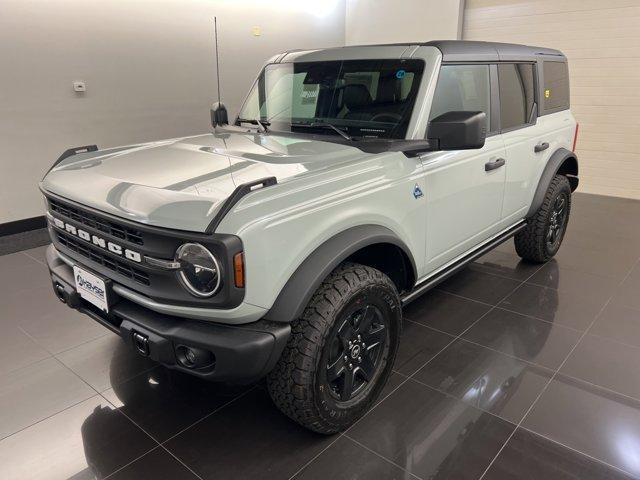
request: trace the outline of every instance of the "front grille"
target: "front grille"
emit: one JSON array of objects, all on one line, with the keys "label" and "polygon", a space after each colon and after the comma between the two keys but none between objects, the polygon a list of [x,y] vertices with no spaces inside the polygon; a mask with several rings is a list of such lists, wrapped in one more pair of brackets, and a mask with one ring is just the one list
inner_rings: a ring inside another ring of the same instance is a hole
[{"label": "front grille", "polygon": [[82,242],[71,236],[61,232],[55,229],[55,233],[60,244],[96,262],[113,271],[144,285],[151,285],[148,274],[125,263],[111,258],[106,255],[100,250]]},{"label": "front grille", "polygon": [[56,200],[49,198],[50,209],[54,212],[69,219],[83,224],[117,238],[139,245],[144,245],[142,234],[140,231],[133,229],[108,221],[90,213],[62,203]]}]

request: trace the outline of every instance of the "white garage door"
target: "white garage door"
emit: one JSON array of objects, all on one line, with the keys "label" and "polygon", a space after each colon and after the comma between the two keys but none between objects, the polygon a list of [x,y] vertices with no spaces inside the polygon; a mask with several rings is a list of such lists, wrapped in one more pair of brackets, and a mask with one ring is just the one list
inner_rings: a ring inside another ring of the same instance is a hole
[{"label": "white garage door", "polygon": [[640,0],[466,0],[463,29],[463,39],[521,43],[561,49],[569,59],[571,82],[571,108],[580,125],[577,153],[580,161],[580,191],[640,199]]}]

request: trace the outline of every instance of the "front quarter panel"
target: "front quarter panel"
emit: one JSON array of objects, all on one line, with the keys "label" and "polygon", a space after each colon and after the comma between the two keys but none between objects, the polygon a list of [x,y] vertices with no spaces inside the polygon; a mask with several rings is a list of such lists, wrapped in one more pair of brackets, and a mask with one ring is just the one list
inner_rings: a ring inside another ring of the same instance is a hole
[{"label": "front quarter panel", "polygon": [[246,285],[245,302],[265,308],[271,308],[280,291],[301,263],[317,248],[338,233],[359,225],[379,225],[390,229],[411,250],[419,276],[422,272],[425,232],[424,212],[425,196],[413,196],[416,184],[424,193],[424,177],[419,159],[406,157],[401,153],[394,152],[369,156],[362,160],[312,174],[254,192],[243,199],[224,219],[216,232],[233,233],[241,237],[244,246],[247,278]]}]

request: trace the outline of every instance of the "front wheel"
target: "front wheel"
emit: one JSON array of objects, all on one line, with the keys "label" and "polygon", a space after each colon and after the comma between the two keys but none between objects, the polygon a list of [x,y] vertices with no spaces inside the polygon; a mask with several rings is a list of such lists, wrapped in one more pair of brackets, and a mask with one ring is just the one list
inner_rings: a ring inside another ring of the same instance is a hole
[{"label": "front wheel", "polygon": [[565,234],[571,207],[571,189],[568,179],[562,175],[555,175],[549,186],[542,204],[529,221],[527,227],[513,237],[517,254],[525,260],[537,263],[542,263],[551,259],[559,249]]},{"label": "front wheel", "polygon": [[301,318],[293,324],[291,336],[277,365],[267,378],[268,391],[275,404],[288,416],[305,427],[320,433],[331,434],[347,428],[364,414],[378,396],[391,372],[398,346],[401,323],[401,305],[394,283],[385,275],[376,269],[358,264],[346,263],[334,270],[314,294]]}]

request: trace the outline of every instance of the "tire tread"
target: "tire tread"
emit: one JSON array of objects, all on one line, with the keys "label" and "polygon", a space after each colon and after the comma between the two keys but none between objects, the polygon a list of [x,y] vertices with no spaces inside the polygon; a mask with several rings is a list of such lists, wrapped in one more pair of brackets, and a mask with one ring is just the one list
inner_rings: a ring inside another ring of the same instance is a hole
[{"label": "tire tread", "polygon": [[[345,263],[334,270],[323,282],[313,296],[300,318],[292,324],[291,335],[279,361],[267,377],[267,387],[272,400],[281,411],[298,423],[318,433],[329,434],[337,432],[343,427],[339,424],[330,424],[321,415],[316,405],[314,395],[315,374],[326,337],[333,324],[336,314],[359,289],[375,283],[384,283],[395,291],[395,286],[386,275],[374,268],[354,263]],[[376,398],[370,398],[370,404]],[[362,409],[366,411],[369,405]]]},{"label": "tire tread", "polygon": [[559,192],[565,189],[568,191],[567,217],[570,215],[571,201],[571,189],[570,184],[566,176],[562,175],[555,175],[550,184],[545,195],[542,205],[528,221],[527,227],[514,236],[514,243],[517,254],[523,259],[533,263],[544,263],[554,256],[548,253],[545,244],[546,240],[545,235],[553,202]]}]

